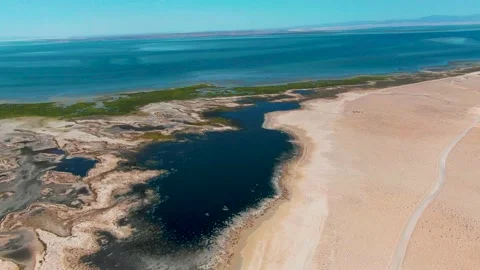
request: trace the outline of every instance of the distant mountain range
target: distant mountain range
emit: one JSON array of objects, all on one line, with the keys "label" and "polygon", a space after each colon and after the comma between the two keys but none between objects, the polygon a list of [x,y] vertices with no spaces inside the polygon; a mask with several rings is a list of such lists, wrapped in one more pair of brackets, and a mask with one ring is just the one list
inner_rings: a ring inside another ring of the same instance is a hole
[{"label": "distant mountain range", "polygon": [[[331,31],[336,31],[362,29],[389,27],[432,26],[462,25],[475,24],[480,24],[480,14],[473,14],[475,15],[461,16],[455,16],[437,15],[424,17],[417,19],[397,19],[381,21],[363,21],[340,23],[296,27],[272,29],[250,30],[218,31],[205,32],[185,33],[157,34],[135,36],[135,38],[141,37],[148,38],[153,38],[188,37],[219,36],[259,35],[272,34],[278,34],[296,32],[308,32]],[[128,36],[123,37],[128,38]]]},{"label": "distant mountain range", "polygon": [[340,23],[327,24],[308,26],[290,28],[291,31],[316,31],[337,30],[360,29],[383,27],[408,26],[429,26],[452,25],[475,24],[480,24],[480,14],[473,14],[475,15],[461,16],[435,15],[414,19],[396,19],[380,21],[360,21]]},{"label": "distant mountain range", "polygon": [[429,23],[447,23],[464,22],[466,23],[471,22],[475,22],[479,23],[480,21],[480,14],[473,14],[475,15],[463,16],[447,16],[437,15],[424,17],[416,20],[410,20],[410,22]]},{"label": "distant mountain range", "polygon": [[[127,39],[147,39],[164,38],[187,37],[201,37],[224,36],[266,35],[271,34],[286,34],[294,32],[319,32],[340,31],[395,27],[433,26],[464,25],[473,25],[480,24],[480,14],[473,14],[475,15],[461,16],[435,15],[414,19],[396,19],[380,21],[361,21],[338,23],[315,25],[284,28],[243,30],[221,31],[196,32],[186,33],[162,33],[140,34],[133,34],[109,36],[70,37],[66,38],[47,38],[50,40],[70,40],[83,39],[92,40]],[[22,39],[16,39],[12,38],[11,40],[24,40]],[[38,38],[45,40],[46,38]]]},{"label": "distant mountain range", "polygon": [[331,24],[332,26],[339,25],[353,25],[370,24],[374,25],[379,24],[421,24],[440,23],[444,24],[461,23],[467,23],[476,22],[480,23],[480,14],[473,14],[475,15],[461,16],[456,16],[438,15],[428,16],[417,19],[399,19],[379,21],[362,21],[342,23]]}]

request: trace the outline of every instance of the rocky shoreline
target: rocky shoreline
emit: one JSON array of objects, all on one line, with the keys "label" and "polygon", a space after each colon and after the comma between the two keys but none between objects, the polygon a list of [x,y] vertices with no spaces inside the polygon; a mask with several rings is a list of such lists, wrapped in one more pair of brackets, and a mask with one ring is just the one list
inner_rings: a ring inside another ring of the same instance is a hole
[{"label": "rocky shoreline", "polygon": [[[156,196],[151,190],[146,190],[141,198],[137,195],[129,194],[133,185],[141,184],[162,173],[158,171],[144,171],[135,169],[121,168],[122,151],[134,151],[143,144],[152,141],[142,135],[149,133],[157,133],[159,138],[178,132],[191,133],[228,130],[232,127],[216,123],[210,123],[200,115],[204,112],[219,107],[233,107],[244,106],[234,102],[237,98],[200,100],[151,104],[143,108],[140,114],[121,117],[109,117],[95,119],[63,120],[40,118],[23,118],[0,121],[2,128],[0,134],[2,154],[0,161],[0,185],[2,205],[0,210],[3,215],[0,225],[0,269],[94,269],[80,262],[81,257],[99,251],[98,231],[107,232],[119,239],[128,237],[134,229],[128,225],[120,226],[121,221],[131,210],[154,201]],[[94,159],[98,162],[86,177],[80,177],[68,172],[60,172],[52,170],[65,156]]]}]

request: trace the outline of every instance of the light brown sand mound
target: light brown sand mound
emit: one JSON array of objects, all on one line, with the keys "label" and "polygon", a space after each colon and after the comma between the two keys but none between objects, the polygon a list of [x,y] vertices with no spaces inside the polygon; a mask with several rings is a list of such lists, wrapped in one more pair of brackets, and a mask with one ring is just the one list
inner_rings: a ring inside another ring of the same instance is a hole
[{"label": "light brown sand mound", "polygon": [[[237,261],[243,269],[388,269],[405,226],[417,205],[430,190],[437,180],[442,151],[478,117],[477,113],[480,102],[480,77],[477,73],[463,76],[362,93],[349,93],[334,101],[317,100],[306,103],[302,110],[278,113],[269,116],[268,127],[284,129],[296,135],[305,152],[287,183],[292,197],[267,218],[259,221],[255,231],[245,233]],[[424,213],[409,242],[404,265],[406,269],[454,269],[480,269],[480,246],[478,242],[480,215],[477,201],[480,196],[479,171],[471,169],[479,153],[476,132],[471,132],[453,151],[447,162],[446,186]],[[428,240],[435,235],[435,241]]]},{"label": "light brown sand mound", "polygon": [[20,268],[14,263],[13,262],[5,261],[0,260],[0,269],[5,270],[20,270]]}]

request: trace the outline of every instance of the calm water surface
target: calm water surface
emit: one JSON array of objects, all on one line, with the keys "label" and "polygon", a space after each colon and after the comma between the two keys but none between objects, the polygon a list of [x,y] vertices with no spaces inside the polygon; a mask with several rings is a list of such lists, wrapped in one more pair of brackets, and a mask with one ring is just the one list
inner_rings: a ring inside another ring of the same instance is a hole
[{"label": "calm water surface", "polygon": [[279,35],[195,38],[113,40],[77,40],[53,41],[0,42],[0,100],[34,101],[99,95],[127,90],[170,87],[203,82],[209,82],[227,86],[271,83],[318,78],[327,78],[358,75],[416,71],[426,67],[444,65],[451,61],[480,59],[480,30],[471,26],[450,27],[396,28],[376,30],[362,30],[333,33],[285,34]]},{"label": "calm water surface", "polygon": [[83,177],[87,176],[89,170],[93,168],[97,162],[97,161],[93,159],[88,159],[79,157],[76,157],[72,158],[66,158],[62,159],[58,165],[54,168],[55,171],[66,172],[68,172],[78,176]]},{"label": "calm water surface", "polygon": [[275,194],[272,178],[276,167],[281,159],[292,153],[293,147],[287,134],[278,131],[263,129],[264,114],[272,111],[289,110],[300,107],[297,103],[275,103],[261,102],[253,106],[232,112],[222,113],[222,116],[239,123],[242,127],[241,131],[212,132],[202,136],[185,136],[186,141],[152,144],[141,151],[135,161],[143,167],[169,170],[167,175],[151,181],[150,185],[156,189],[162,198],[162,202],[154,206],[150,214],[151,221],[161,224],[166,238],[178,244],[190,244],[204,239],[223,227],[232,217],[249,208],[255,206],[262,200]]},{"label": "calm water surface", "polygon": [[[198,136],[190,135],[181,137],[183,141],[149,144],[130,161],[135,165],[143,168],[168,170],[167,174],[151,180],[148,185],[159,193],[160,201],[139,211],[135,211],[128,220],[138,229],[133,236],[125,240],[117,240],[106,232],[99,234],[106,243],[100,251],[92,255],[84,257],[83,261],[97,266],[104,270],[115,269],[198,269],[197,261],[202,260],[210,246],[210,240],[229,224],[232,218],[249,209],[258,206],[261,201],[275,195],[274,174],[280,162],[296,153],[288,135],[280,131],[263,129],[264,114],[269,112],[295,109],[299,108],[298,103],[279,103],[259,102],[254,106],[219,114],[241,125],[242,129],[237,131],[213,132]],[[146,187],[135,187],[134,192],[142,192]]]}]

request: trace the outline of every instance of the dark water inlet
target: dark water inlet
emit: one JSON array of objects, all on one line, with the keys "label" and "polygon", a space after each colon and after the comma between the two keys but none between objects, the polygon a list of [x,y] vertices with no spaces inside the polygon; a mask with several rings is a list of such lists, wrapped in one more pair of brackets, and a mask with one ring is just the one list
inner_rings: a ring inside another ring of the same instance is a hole
[{"label": "dark water inlet", "polygon": [[137,163],[147,168],[168,170],[167,175],[151,181],[150,186],[157,190],[164,200],[153,208],[150,218],[152,222],[161,224],[166,237],[179,244],[189,244],[210,236],[234,216],[247,209],[256,205],[263,199],[274,195],[275,191],[271,181],[274,171],[280,160],[293,150],[288,135],[278,131],[263,129],[264,114],[273,111],[288,110],[298,108],[297,103],[277,103],[259,102],[253,106],[236,111],[220,113],[219,115],[240,124],[242,128],[240,131],[216,132],[209,133],[204,136],[185,135],[186,141],[152,144],[141,151],[136,158]]},{"label": "dark water inlet", "polygon": [[168,262],[169,267],[175,268],[195,269],[195,261],[200,251],[208,249],[210,240],[236,216],[250,208],[258,206],[262,200],[274,196],[276,192],[272,179],[278,165],[286,158],[291,157],[294,152],[294,147],[288,135],[280,131],[263,129],[264,115],[269,112],[289,110],[300,108],[298,103],[278,103],[261,101],[252,106],[233,111],[215,114],[240,124],[242,128],[236,131],[212,132],[202,135],[187,135],[180,137],[179,141],[150,144],[140,151],[133,161],[134,165],[149,169],[168,170],[167,174],[151,180],[146,188],[154,188],[161,198],[159,202],[133,214],[129,219],[139,231],[128,240],[114,241],[106,245],[98,253],[85,257],[84,261],[104,269],[117,269],[120,265],[126,269],[145,269],[142,258],[154,258],[159,262]]},{"label": "dark water inlet", "polygon": [[310,96],[316,93],[314,92],[316,91],[310,90],[303,89],[299,90],[295,90],[294,93],[299,94],[303,96]]},{"label": "dark water inlet", "polygon": [[65,158],[61,160],[60,164],[59,164],[53,169],[56,171],[64,172],[68,172],[78,176],[83,177],[87,176],[89,170],[93,168],[97,162],[96,160],[88,159],[79,157],[76,157],[72,158]]}]

